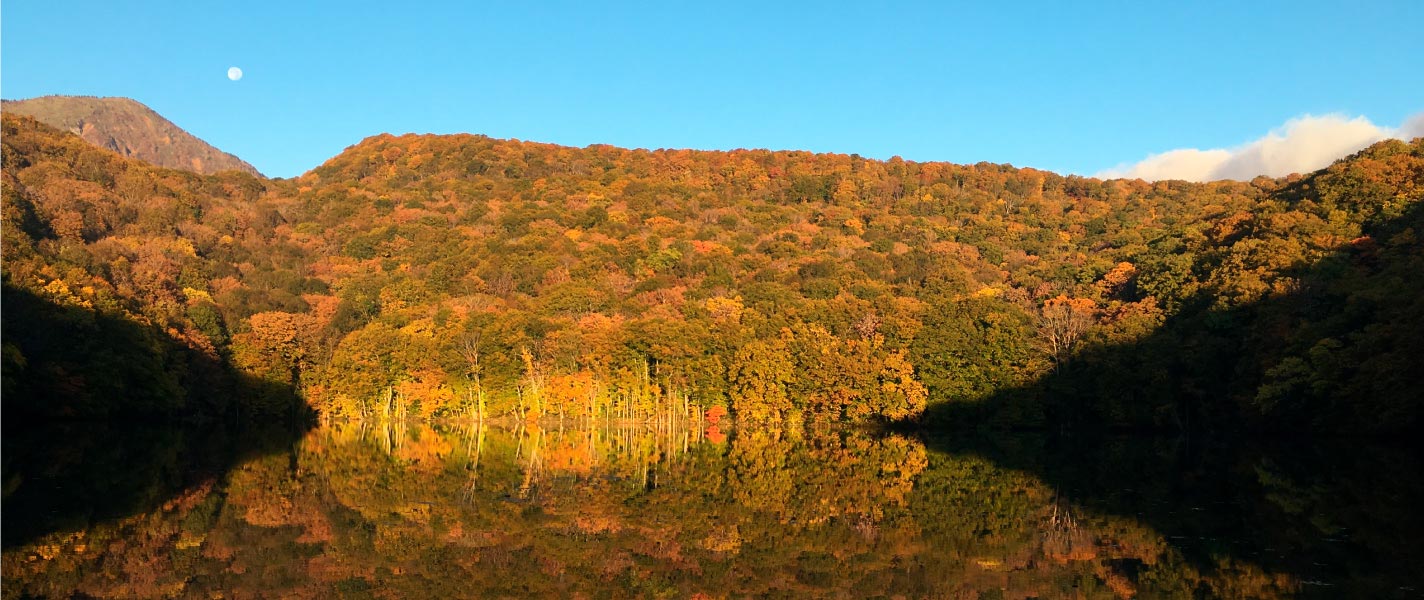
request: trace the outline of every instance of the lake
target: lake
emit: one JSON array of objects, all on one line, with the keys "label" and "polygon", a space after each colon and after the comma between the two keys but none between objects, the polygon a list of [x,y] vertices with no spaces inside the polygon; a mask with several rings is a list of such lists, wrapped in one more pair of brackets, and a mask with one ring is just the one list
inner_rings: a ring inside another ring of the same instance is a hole
[{"label": "lake", "polygon": [[303,431],[282,428],[236,431],[112,425],[55,425],[5,435],[3,597],[402,598],[463,597],[653,598],[804,597],[967,598],[1424,597],[1424,488],[1417,449],[1352,443],[1227,443],[1173,438],[907,435],[859,429],[654,428],[601,426],[335,423]]}]

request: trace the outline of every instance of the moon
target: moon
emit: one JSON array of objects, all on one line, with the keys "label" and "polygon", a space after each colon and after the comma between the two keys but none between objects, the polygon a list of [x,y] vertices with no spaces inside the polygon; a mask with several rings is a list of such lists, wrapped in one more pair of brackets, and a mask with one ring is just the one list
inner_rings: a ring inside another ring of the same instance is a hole
[{"label": "moon", "polygon": [[243,73],[241,69],[235,66],[232,66],[227,71],[227,78],[233,81],[238,81],[243,77]]}]

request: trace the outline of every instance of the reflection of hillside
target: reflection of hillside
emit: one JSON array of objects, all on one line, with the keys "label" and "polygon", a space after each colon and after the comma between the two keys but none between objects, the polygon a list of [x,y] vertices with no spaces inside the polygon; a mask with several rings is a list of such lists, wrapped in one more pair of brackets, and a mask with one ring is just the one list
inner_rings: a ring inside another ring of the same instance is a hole
[{"label": "reflection of hillside", "polygon": [[[1163,568],[1175,572],[1183,591],[1209,595],[1257,597],[1269,594],[1321,593],[1331,597],[1390,597],[1402,595],[1399,586],[1419,580],[1424,526],[1415,509],[1424,498],[1417,451],[1405,448],[1343,444],[1241,444],[1207,447],[1182,440],[1143,438],[1051,438],[1003,435],[992,437],[960,436],[931,438],[930,446],[955,461],[975,462],[1013,477],[1034,479],[1054,496],[1059,527],[1045,527],[1044,533],[1069,556],[1085,548],[1067,533],[1089,531],[1098,538],[1087,552],[1101,554],[1107,545],[1131,551],[1110,562],[1124,581],[1161,580]],[[1166,556],[1175,564],[1155,564]]]},{"label": "reflection of hillside", "polygon": [[[210,594],[357,597],[377,590],[400,597],[567,597],[580,593],[625,596],[841,597],[883,593],[919,597],[1055,597],[1288,596],[1316,573],[1232,553],[1231,548],[1269,541],[1291,551],[1312,548],[1302,528],[1321,526],[1321,513],[1358,536],[1376,535],[1362,514],[1328,508],[1360,500],[1295,477],[1295,467],[1282,462],[1258,472],[1266,501],[1215,509],[1204,492],[1190,498],[1213,512],[1183,512],[1184,525],[1168,529],[1082,499],[1062,473],[1091,470],[1035,440],[1005,440],[1004,451],[989,458],[931,451],[912,439],[841,430],[735,430],[725,443],[713,443],[693,432],[630,428],[606,430],[344,423],[309,432],[292,455],[262,455],[148,512],[75,534],[49,535],[5,552],[6,589],[33,595],[106,597]],[[1214,484],[1204,469],[1185,484],[1160,472],[1145,472],[1156,480],[1179,482],[1161,489],[1136,485],[1123,496],[1156,501],[1193,486],[1217,491],[1244,486],[1240,477]],[[1375,578],[1374,591],[1399,578],[1406,555],[1373,572],[1363,568],[1381,557],[1366,552],[1345,566]],[[1124,472],[1144,472],[1138,447],[1084,456]],[[1359,506],[1406,524],[1408,515],[1382,501]],[[1224,545],[1196,547],[1173,538],[1184,535],[1218,537]],[[1254,520],[1262,532],[1226,535],[1225,528]],[[1026,468],[1046,455],[1058,457],[1049,467]],[[1388,548],[1380,544],[1351,544],[1346,550]]]},{"label": "reflection of hillside", "polygon": [[[644,596],[658,590],[708,591],[771,585],[795,567],[800,550],[780,548],[787,535],[844,536],[871,541],[887,510],[902,509],[915,473],[923,467],[923,453],[904,439],[879,441],[857,434],[844,438],[769,431],[736,436],[726,445],[699,443],[695,432],[669,434],[655,429],[588,430],[411,427],[387,453],[382,432],[352,424],[310,437],[302,461],[330,471],[324,485],[348,519],[359,519],[380,538],[418,540],[441,569],[457,568],[481,594],[566,595],[570,590],[606,588]],[[376,565],[400,558],[383,547],[326,549]],[[480,572],[467,574],[450,563],[478,565]],[[441,582],[409,580],[400,585],[435,586]],[[448,528],[442,536],[429,530],[436,522]],[[427,594],[432,587],[412,587],[410,593]]]}]

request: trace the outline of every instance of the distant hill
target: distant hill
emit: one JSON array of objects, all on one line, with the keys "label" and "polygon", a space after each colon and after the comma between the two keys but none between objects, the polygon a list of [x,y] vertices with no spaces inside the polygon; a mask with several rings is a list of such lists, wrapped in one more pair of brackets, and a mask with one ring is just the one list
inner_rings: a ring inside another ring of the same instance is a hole
[{"label": "distant hill", "polygon": [[[190,414],[221,418],[290,413],[293,395],[332,418],[457,417],[611,419],[658,423],[715,408],[744,423],[917,418],[931,427],[1099,428],[1227,433],[1241,430],[1415,435],[1424,422],[1424,289],[1424,142],[1383,141],[1316,173],[1247,182],[1106,181],[993,164],[957,165],[806,152],[630,150],[607,146],[577,148],[472,135],[377,135],[295,179],[269,180],[234,171],[204,176],[143,164],[25,116],[5,114],[0,122],[4,305],[0,389],[6,414],[103,417],[127,414]],[[227,404],[214,394],[214,371],[231,371]]]},{"label": "distant hill", "polygon": [[101,147],[160,166],[208,174],[229,170],[236,170],[260,176],[256,168],[233,155],[221,151],[177,126],[143,104],[131,99],[118,97],[106,98],[78,96],[46,96],[31,99],[3,102],[3,111],[30,116],[48,125],[78,134],[87,141]]}]

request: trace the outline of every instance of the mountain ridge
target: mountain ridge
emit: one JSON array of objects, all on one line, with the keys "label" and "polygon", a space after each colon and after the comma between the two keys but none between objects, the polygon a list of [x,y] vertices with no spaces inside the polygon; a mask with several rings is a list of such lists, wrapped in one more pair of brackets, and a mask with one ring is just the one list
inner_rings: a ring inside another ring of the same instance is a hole
[{"label": "mountain ridge", "polygon": [[97,146],[162,167],[181,169],[204,174],[211,174],[226,170],[237,170],[261,177],[256,168],[236,156],[216,148],[180,127],[139,101],[124,97],[108,97],[51,95],[19,100],[0,101],[0,110],[30,116],[48,125],[73,133]]}]

